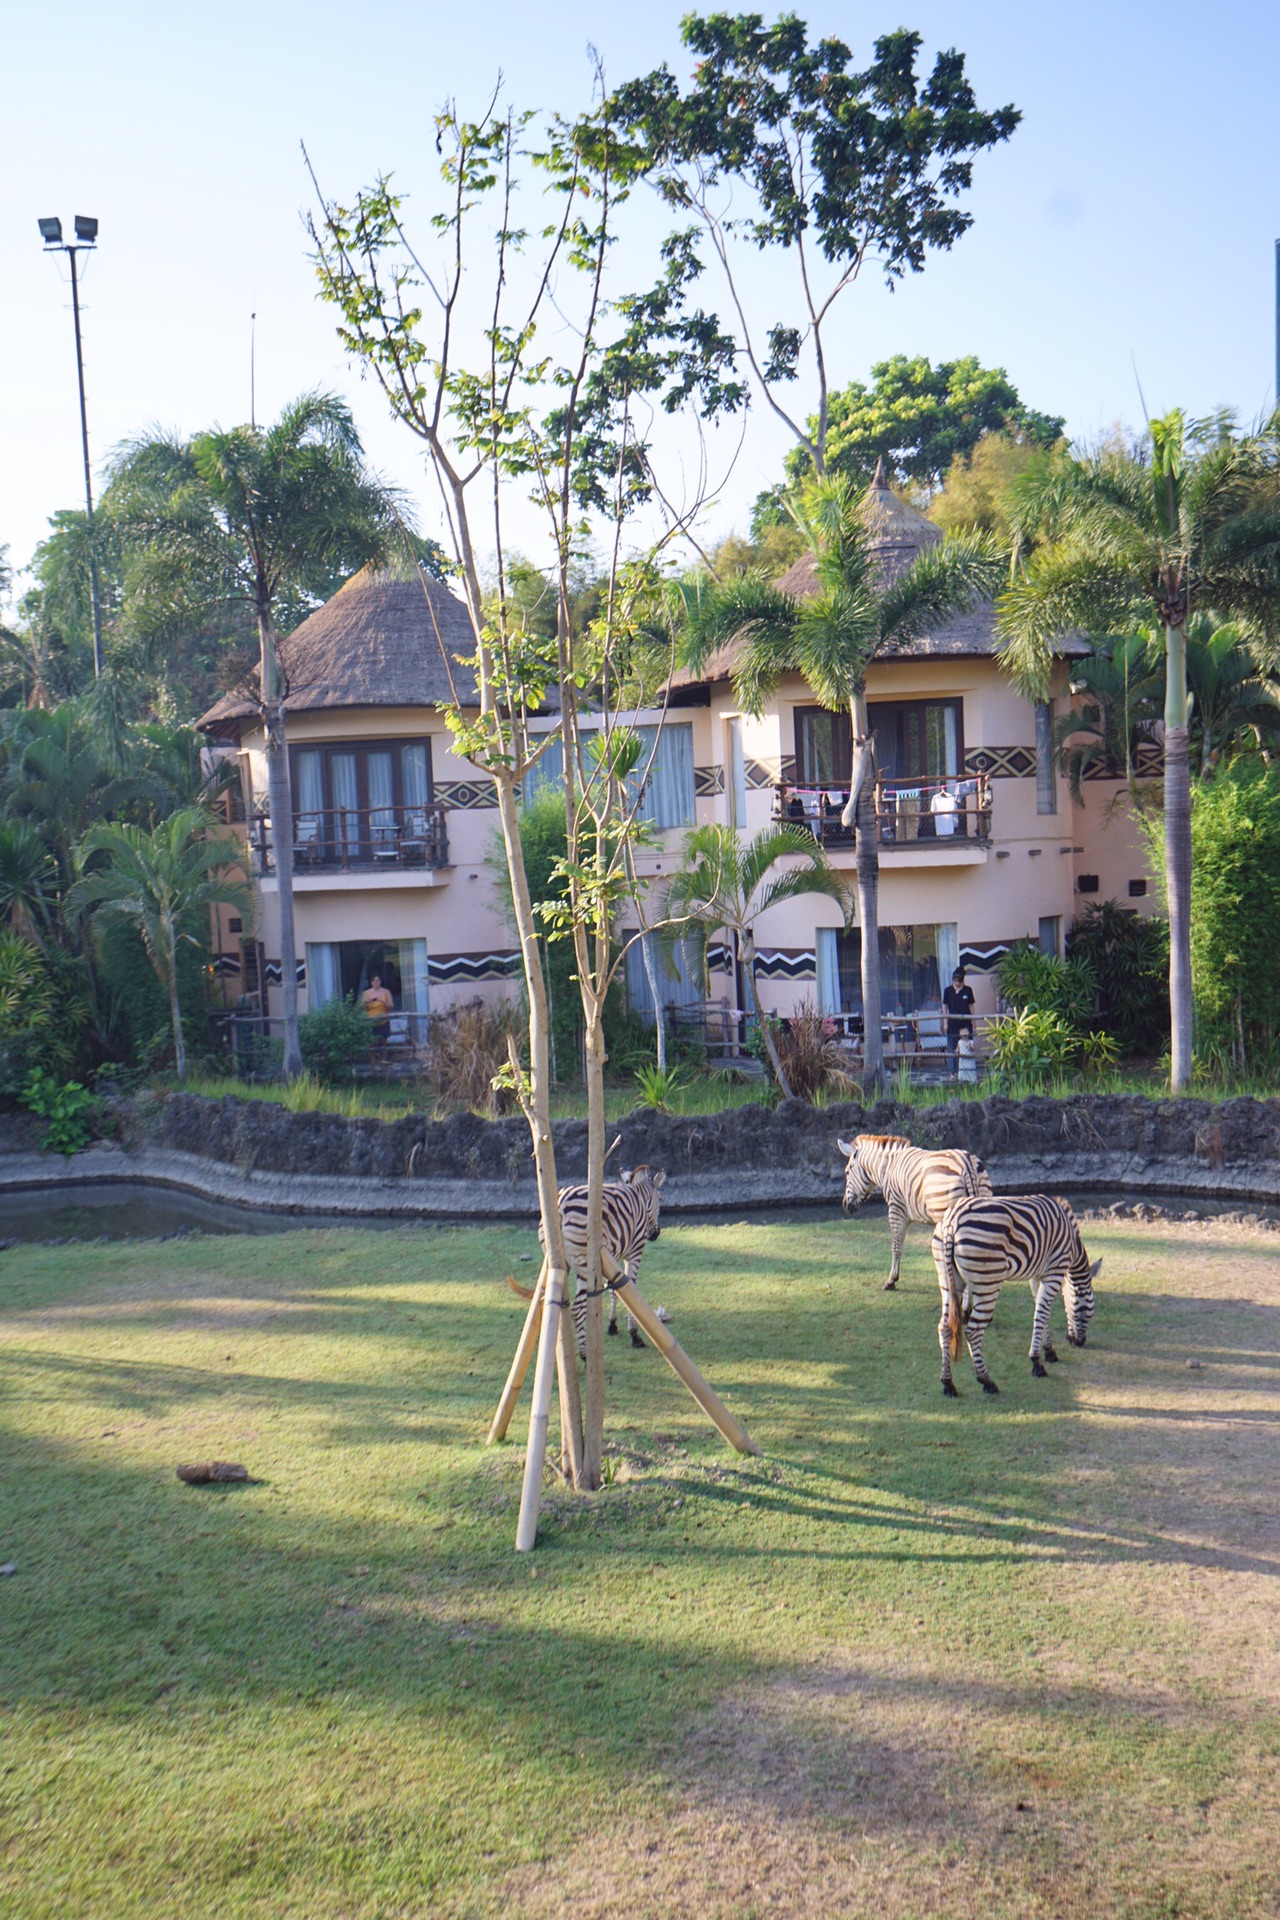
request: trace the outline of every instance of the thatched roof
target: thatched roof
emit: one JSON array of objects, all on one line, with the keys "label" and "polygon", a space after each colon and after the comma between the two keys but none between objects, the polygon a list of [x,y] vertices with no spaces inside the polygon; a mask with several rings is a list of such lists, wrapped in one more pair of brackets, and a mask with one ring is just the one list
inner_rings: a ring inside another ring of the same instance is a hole
[{"label": "thatched roof", "polygon": [[[889,488],[882,461],[878,464],[863,507],[885,584],[897,579],[925,548],[940,543],[943,532],[914,507]],[[994,606],[989,600],[923,638],[876,654],[879,660],[990,656],[994,651]],[[673,678],[672,687],[683,687],[730,678],[742,643],[735,640],[714,652],[700,677],[682,673]],[[816,562],[812,553],[804,553],[776,582],[778,589],[799,600],[817,592]],[[1066,640],[1057,649],[1066,656],[1089,652],[1087,644]]]},{"label": "thatched roof", "polygon": [[[472,656],[476,647],[467,608],[444,585],[424,574],[376,571],[366,567],[279,643],[287,690],[286,713],[357,708],[431,707],[454,698],[444,655],[449,655],[457,697],[466,705],[478,699],[474,670],[458,665],[458,656]],[[211,731],[258,713],[256,702],[244,693],[224,695],[196,724]]]}]

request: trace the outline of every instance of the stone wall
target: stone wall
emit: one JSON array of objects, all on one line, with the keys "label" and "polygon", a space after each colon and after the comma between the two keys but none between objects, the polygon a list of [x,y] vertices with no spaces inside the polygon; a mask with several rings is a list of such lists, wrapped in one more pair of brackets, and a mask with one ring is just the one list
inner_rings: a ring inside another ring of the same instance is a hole
[{"label": "stone wall", "polygon": [[[797,1101],[686,1118],[637,1111],[612,1130],[621,1137],[610,1166],[646,1163],[668,1170],[667,1210],[702,1210],[837,1200],[842,1166],[835,1138],[861,1131],[904,1133],[920,1145],[965,1146],[984,1158],[1000,1190],[1070,1189],[1280,1201],[1280,1101],[1153,1100],[1128,1095],[955,1102],[932,1108],[845,1105],[816,1109]],[[139,1098],[120,1108],[121,1146],[77,1157],[85,1163],[108,1156],[118,1177],[156,1178],[274,1207],[353,1213],[390,1210],[422,1215],[526,1215],[536,1208],[527,1129],[521,1118],[490,1123],[466,1114],[435,1122],[414,1116],[390,1122],[287,1111],[275,1102],[177,1095]],[[557,1163],[565,1180],[585,1176],[586,1123],[556,1122]]]}]

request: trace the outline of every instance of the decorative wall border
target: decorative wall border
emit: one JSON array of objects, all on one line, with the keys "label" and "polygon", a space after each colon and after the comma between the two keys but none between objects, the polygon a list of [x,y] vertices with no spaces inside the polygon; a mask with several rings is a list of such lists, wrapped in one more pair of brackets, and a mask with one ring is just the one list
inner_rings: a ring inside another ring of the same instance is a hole
[{"label": "decorative wall border", "polygon": [[757,949],[757,971],[760,976],[767,979],[784,979],[789,980],[816,979],[817,959],[815,950],[779,949]]},{"label": "decorative wall border", "polygon": [[984,773],[992,777],[1009,778],[1028,778],[1036,774],[1036,753],[1034,747],[1016,746],[986,746],[965,751],[965,776]]},{"label": "decorative wall border", "polygon": [[429,985],[438,986],[511,978],[521,972],[521,957],[518,950],[501,950],[489,952],[473,952],[428,956],[427,971]]},{"label": "decorative wall border", "polygon": [[[269,986],[281,987],[283,979],[283,971],[281,959],[265,959],[264,966],[265,983]],[[296,962],[296,980],[298,989],[304,989],[306,985],[306,964],[305,957],[299,957]]]},{"label": "decorative wall border", "polygon": [[[1135,775],[1140,778],[1161,778],[1164,771],[1163,745],[1159,742],[1144,741],[1136,746],[1133,758]],[[1125,778],[1123,767],[1113,762],[1100,760],[1091,763],[1085,770],[1083,776],[1086,781],[1117,781]]]},{"label": "decorative wall border", "polygon": [[706,962],[708,971],[728,974],[732,972],[734,964],[732,949],[724,942],[709,945],[707,949]]},{"label": "decorative wall border", "polygon": [[707,798],[722,794],[725,790],[724,769],[722,765],[694,766],[694,788],[695,798]]},{"label": "decorative wall border", "polygon": [[962,969],[975,972],[994,972],[1004,957],[1017,942],[1013,939],[993,942],[960,944],[958,963]]},{"label": "decorative wall border", "polygon": [[748,758],[744,762],[745,783],[748,789],[758,790],[769,787],[778,782],[781,776],[781,763],[777,761],[766,762]]},{"label": "decorative wall border", "polygon": [[491,783],[484,780],[459,780],[455,781],[437,781],[433,783],[432,798],[447,809],[461,811],[487,810],[496,808],[495,792]]}]

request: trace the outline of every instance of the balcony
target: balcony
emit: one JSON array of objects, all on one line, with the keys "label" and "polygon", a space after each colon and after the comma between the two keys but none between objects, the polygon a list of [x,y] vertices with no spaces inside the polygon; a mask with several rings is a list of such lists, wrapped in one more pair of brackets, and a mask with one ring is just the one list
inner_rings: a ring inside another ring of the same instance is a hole
[{"label": "balcony", "polygon": [[[419,806],[352,809],[296,814],[293,841],[294,873],[301,882],[311,873],[328,876],[338,872],[389,873],[436,870],[449,866],[448,838],[444,806],[434,802]],[[252,850],[255,875],[268,876],[275,872],[273,829],[269,817],[257,816],[249,824],[249,843]]]},{"label": "balcony", "polygon": [[[984,860],[991,840],[992,798],[990,775],[980,774],[965,778],[876,779],[874,790],[878,851],[891,864],[966,864]],[[834,854],[853,851],[856,834],[840,820],[848,790],[795,785],[775,782],[773,816],[776,823],[806,827],[823,848]],[[955,810],[939,809],[934,803],[945,786],[956,801]]]}]

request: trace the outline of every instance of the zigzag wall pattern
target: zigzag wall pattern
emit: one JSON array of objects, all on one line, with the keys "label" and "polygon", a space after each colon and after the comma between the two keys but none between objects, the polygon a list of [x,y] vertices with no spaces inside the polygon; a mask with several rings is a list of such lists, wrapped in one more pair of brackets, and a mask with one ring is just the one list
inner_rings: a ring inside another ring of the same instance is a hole
[{"label": "zigzag wall pattern", "polygon": [[1012,940],[975,944],[961,944],[959,948],[959,964],[962,968],[975,972],[993,972],[1016,942]]},{"label": "zigzag wall pattern", "polygon": [[759,949],[757,953],[757,971],[763,978],[796,980],[816,978],[816,952],[812,950],[778,949],[769,950]]},{"label": "zigzag wall pattern", "polygon": [[444,985],[514,977],[521,971],[521,959],[518,949],[492,952],[476,952],[428,956],[428,982],[433,985]]}]

